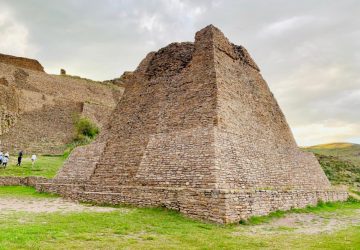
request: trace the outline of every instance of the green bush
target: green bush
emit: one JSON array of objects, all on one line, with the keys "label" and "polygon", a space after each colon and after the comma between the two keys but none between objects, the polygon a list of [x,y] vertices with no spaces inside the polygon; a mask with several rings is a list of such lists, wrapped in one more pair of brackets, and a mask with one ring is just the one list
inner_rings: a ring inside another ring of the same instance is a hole
[{"label": "green bush", "polygon": [[360,170],[359,166],[354,164],[350,161],[345,160],[334,156],[328,156],[314,153],[329,180],[334,184],[341,184],[352,185],[360,181]]},{"label": "green bush", "polygon": [[76,134],[75,141],[86,141],[86,140],[95,138],[96,136],[99,132],[99,128],[91,121],[87,118],[81,117],[83,118],[79,118],[75,125],[76,129]]}]

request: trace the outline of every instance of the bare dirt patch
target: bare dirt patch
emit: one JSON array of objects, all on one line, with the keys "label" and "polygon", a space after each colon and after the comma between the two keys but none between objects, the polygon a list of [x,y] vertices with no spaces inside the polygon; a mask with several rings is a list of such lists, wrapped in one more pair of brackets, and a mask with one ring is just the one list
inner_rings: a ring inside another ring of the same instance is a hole
[{"label": "bare dirt patch", "polygon": [[128,209],[121,208],[103,207],[88,205],[66,200],[61,198],[11,198],[5,197],[7,198],[0,198],[0,215],[13,212],[22,212],[45,213],[60,212],[64,213],[73,212],[108,212],[124,210],[124,212]]},{"label": "bare dirt patch", "polygon": [[283,218],[275,219],[268,223],[259,225],[254,225],[241,227],[240,230],[235,233],[236,235],[247,234],[278,234],[279,232],[288,233],[290,232],[295,233],[308,234],[329,233],[343,229],[344,229],[350,226],[360,225],[360,209],[356,209],[353,213],[349,214],[326,213],[318,214],[309,213],[291,214],[287,215]]}]

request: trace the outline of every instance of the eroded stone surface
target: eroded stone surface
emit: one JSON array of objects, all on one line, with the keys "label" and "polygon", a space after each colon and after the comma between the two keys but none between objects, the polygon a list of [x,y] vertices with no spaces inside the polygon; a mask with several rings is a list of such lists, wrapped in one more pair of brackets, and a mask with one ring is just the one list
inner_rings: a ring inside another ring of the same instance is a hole
[{"label": "eroded stone surface", "polygon": [[82,79],[66,76],[49,75],[39,70],[32,70],[22,65],[15,65],[11,64],[7,61],[2,61],[0,55],[0,90],[2,97],[0,100],[0,146],[1,150],[16,153],[21,150],[29,154],[35,153],[48,154],[62,154],[67,144],[73,141],[75,130],[74,124],[75,116],[84,116],[89,118],[94,122],[102,129],[107,124],[111,113],[114,109],[123,91],[123,88],[98,83]]},{"label": "eroded stone surface", "polygon": [[44,69],[42,65],[36,60],[27,58],[12,56],[10,55],[0,54],[0,63],[3,63],[13,65],[17,67],[38,71],[44,72]]}]

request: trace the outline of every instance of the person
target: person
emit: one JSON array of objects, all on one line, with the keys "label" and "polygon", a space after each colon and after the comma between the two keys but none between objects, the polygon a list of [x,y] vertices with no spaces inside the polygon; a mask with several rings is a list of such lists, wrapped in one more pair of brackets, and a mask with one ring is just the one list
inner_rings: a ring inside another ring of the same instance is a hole
[{"label": "person", "polygon": [[18,155],[18,161],[17,166],[21,166],[22,159],[23,155],[23,153],[21,150]]},{"label": "person", "polygon": [[34,154],[31,156],[32,166],[34,166],[37,156]]},{"label": "person", "polygon": [[0,151],[0,167],[2,165],[3,157],[3,153],[4,152]]},{"label": "person", "polygon": [[2,164],[5,169],[9,160],[9,153],[6,153],[3,158],[2,163]]}]

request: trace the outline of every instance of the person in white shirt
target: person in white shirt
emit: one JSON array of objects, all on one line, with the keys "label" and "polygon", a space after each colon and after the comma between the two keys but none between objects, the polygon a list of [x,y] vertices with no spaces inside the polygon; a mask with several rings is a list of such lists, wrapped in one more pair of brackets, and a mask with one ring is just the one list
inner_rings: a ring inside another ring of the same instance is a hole
[{"label": "person in white shirt", "polygon": [[3,158],[2,161],[2,165],[5,169],[7,165],[9,160],[9,153],[6,153]]},{"label": "person in white shirt", "polygon": [[37,158],[38,157],[34,154],[31,156],[32,166],[34,166],[35,162]]}]

